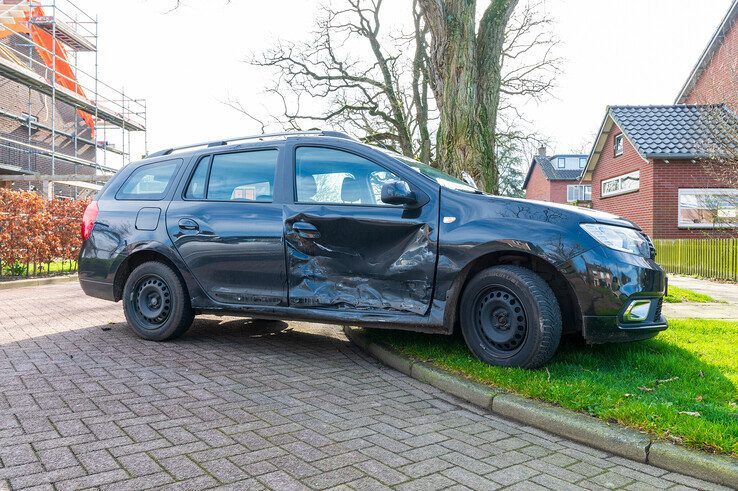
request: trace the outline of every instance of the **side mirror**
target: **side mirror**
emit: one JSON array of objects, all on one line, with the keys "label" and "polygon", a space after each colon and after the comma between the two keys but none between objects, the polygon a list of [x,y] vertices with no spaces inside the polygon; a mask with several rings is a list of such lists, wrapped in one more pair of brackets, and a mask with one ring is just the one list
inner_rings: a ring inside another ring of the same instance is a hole
[{"label": "side mirror", "polygon": [[407,182],[396,180],[391,180],[383,184],[381,191],[381,202],[392,205],[402,205],[407,207],[411,207],[418,204],[418,199],[416,193],[411,190]]},{"label": "side mirror", "polygon": [[470,186],[477,190],[479,190],[479,188],[473,177],[467,172],[463,170],[462,175],[462,180],[468,184]]}]

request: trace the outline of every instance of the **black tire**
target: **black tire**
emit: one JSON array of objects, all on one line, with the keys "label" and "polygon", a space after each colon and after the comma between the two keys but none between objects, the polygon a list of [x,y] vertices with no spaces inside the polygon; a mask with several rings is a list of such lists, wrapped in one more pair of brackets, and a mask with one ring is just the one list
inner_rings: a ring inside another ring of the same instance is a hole
[{"label": "black tire", "polygon": [[530,270],[519,266],[503,265],[483,270],[471,279],[464,290],[460,307],[460,323],[463,336],[468,347],[480,360],[493,365],[513,367],[534,368],[542,366],[552,358],[559,344],[562,331],[562,324],[560,308],[552,290],[542,278]]},{"label": "black tire", "polygon": [[141,264],[132,271],[126,282],[123,295],[123,304],[125,316],[129,325],[139,336],[147,340],[162,341],[176,338],[185,333],[193,322],[194,314],[186,291],[178,275],[168,266],[160,262],[152,261]]}]

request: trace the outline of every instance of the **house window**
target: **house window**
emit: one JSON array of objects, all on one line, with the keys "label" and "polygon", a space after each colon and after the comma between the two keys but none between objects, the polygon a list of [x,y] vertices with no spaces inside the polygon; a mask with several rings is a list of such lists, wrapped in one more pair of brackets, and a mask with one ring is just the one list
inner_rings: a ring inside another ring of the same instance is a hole
[{"label": "house window", "polygon": [[614,154],[616,157],[622,155],[623,153],[623,149],[624,137],[622,133],[620,134],[615,136],[614,141]]},{"label": "house window", "polygon": [[567,185],[567,202],[587,201],[591,201],[591,185]]},{"label": "house window", "polygon": [[733,228],[738,227],[738,189],[679,189],[678,224],[679,228]]},{"label": "house window", "polygon": [[587,158],[585,157],[581,157],[583,158],[579,158],[579,168],[581,169],[585,168],[587,162]]},{"label": "house window", "polygon": [[640,177],[640,171],[636,171],[627,174],[601,181],[601,197],[608,197],[637,191],[639,189]]},{"label": "house window", "polygon": [[557,168],[560,169],[564,169],[566,166],[566,159],[563,157],[558,157],[557,160]]}]

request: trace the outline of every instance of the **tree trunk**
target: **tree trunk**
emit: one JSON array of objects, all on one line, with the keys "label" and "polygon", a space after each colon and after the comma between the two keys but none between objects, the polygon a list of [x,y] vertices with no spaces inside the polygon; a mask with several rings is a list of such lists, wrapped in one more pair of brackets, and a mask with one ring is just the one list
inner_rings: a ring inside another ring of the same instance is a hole
[{"label": "tree trunk", "polygon": [[498,192],[498,176],[494,153],[494,135],[499,97],[502,46],[505,26],[518,0],[492,0],[483,17],[478,35],[476,31],[476,2],[471,0],[420,0],[424,15],[431,32],[431,82],[440,114],[440,123],[438,132],[437,153],[440,166],[446,171],[459,177],[466,171],[488,192]]},{"label": "tree trunk", "polygon": [[477,39],[477,60],[479,101],[478,110],[478,119],[480,124],[483,158],[481,164],[482,181],[487,192],[498,194],[499,190],[499,170],[496,155],[496,143],[495,139],[497,116],[500,98],[501,78],[505,28],[516,5],[518,0],[493,0],[485,12],[480,23]]}]

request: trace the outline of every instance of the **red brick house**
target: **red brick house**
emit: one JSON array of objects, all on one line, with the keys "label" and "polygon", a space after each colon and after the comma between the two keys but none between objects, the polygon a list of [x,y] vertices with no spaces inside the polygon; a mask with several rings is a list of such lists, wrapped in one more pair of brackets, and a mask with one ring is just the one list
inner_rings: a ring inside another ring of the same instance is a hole
[{"label": "red brick house", "polygon": [[592,184],[592,208],[620,215],[633,220],[654,238],[738,237],[738,117],[735,111],[738,106],[738,0],[735,0],[679,94],[675,105],[657,106],[612,106],[608,108],[580,180]]},{"label": "red brick house", "polygon": [[725,175],[712,171],[711,162],[721,147],[732,141],[732,152],[738,152],[738,117],[724,105],[674,105],[670,106],[615,106],[609,107],[582,177],[592,182],[592,208],[620,215],[632,220],[642,227],[646,233],[655,238],[677,238],[704,237],[708,231],[710,237],[730,237],[738,235],[738,189],[735,189],[738,176],[738,168],[733,167],[735,178],[726,180]]},{"label": "red brick house", "polygon": [[738,1],[734,1],[726,15],[707,46],[675,100],[675,104],[706,104],[723,102],[734,112],[738,113]]},{"label": "red brick house", "polygon": [[531,199],[559,203],[586,202],[590,201],[591,188],[589,184],[580,183],[579,179],[587,160],[588,155],[572,154],[566,154],[546,156],[545,147],[541,147],[538,154],[532,161],[523,184],[526,199]]}]

